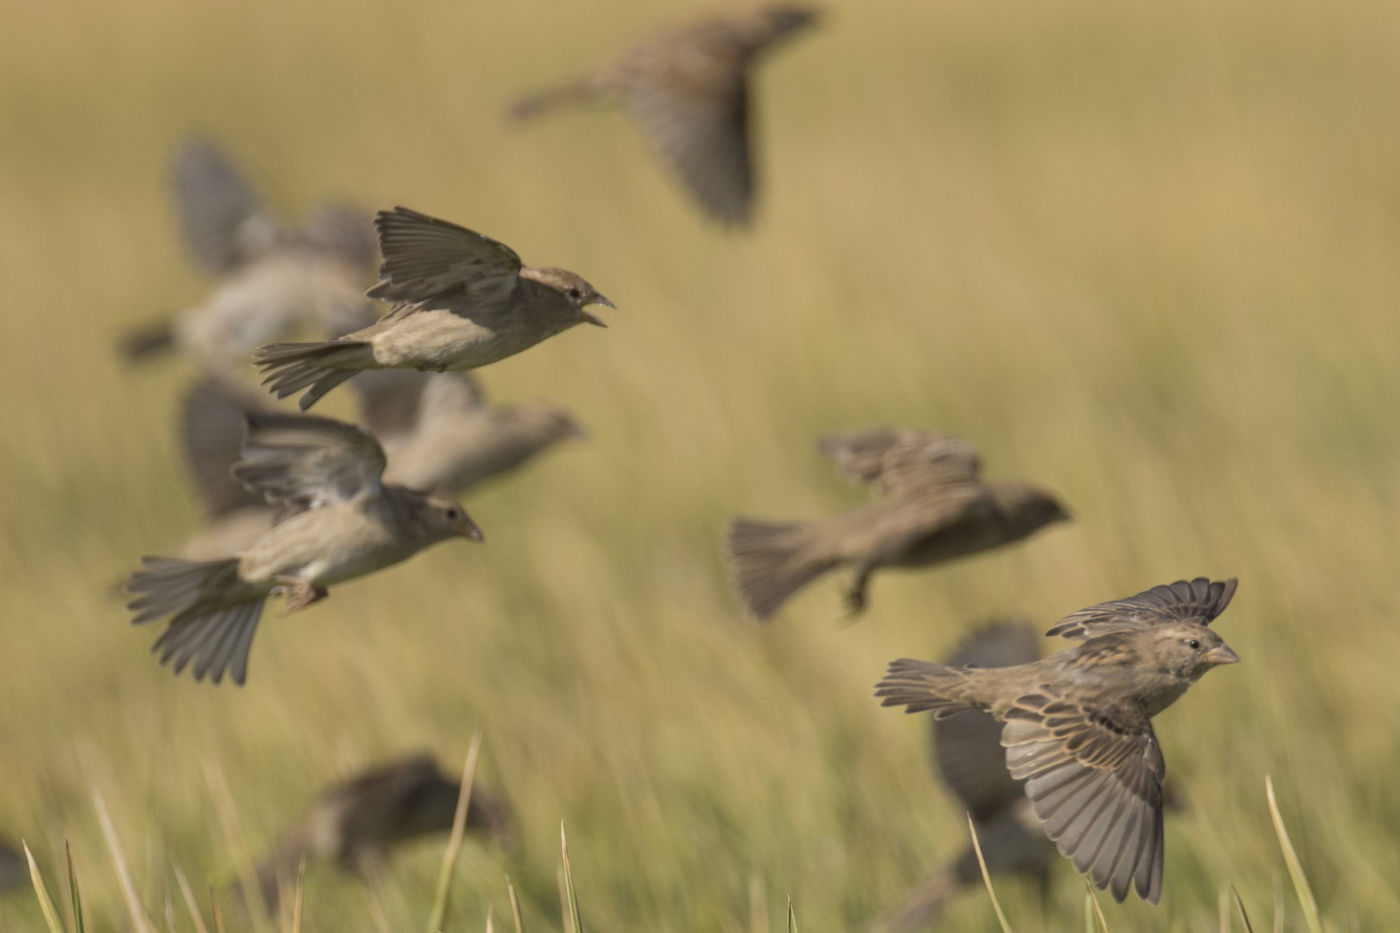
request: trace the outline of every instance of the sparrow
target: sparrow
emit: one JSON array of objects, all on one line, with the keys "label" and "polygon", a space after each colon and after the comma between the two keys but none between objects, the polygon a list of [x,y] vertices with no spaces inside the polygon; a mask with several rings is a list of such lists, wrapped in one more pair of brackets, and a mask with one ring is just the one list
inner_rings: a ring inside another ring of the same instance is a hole
[{"label": "sparrow", "polygon": [[[384,370],[362,373],[350,382],[359,395],[359,423],[379,440],[387,458],[384,482],[456,496],[476,485],[515,470],[565,440],[586,435],[566,411],[542,404],[495,405],[490,402],[478,380],[470,373],[424,374],[410,371]],[[231,470],[239,458],[245,418],[272,411],[261,399],[226,379],[207,377],[188,390],[182,408],[180,443],[186,470],[206,518],[202,528],[185,543],[178,554],[188,560],[205,560],[239,552],[273,525],[278,509],[233,477]]]},{"label": "sparrow", "polygon": [[755,189],[750,122],[750,69],[768,50],[816,21],[819,12],[813,7],[793,4],[776,4],[715,16],[661,32],[642,41],[605,66],[551,89],[521,98],[508,109],[508,117],[517,121],[531,118],[565,104],[597,101],[621,106],[634,121],[657,156],[665,162],[709,216],[724,225],[746,225],[751,219]]},{"label": "sparrow", "polygon": [[1134,596],[1089,607],[1062,618],[1046,635],[1083,639],[1079,646],[1035,661],[1003,667],[953,667],[909,659],[894,660],[875,692],[885,706],[904,706],[908,712],[932,711],[937,718],[980,709],[1002,722],[1001,739],[1010,778],[1024,782],[1024,792],[1046,835],[1079,871],[1121,903],[1131,888],[1150,904],[1159,902],[1163,875],[1163,785],[1166,764],[1150,722],[1211,668],[1240,659],[1208,625],[1229,605],[1238,581],[1213,581],[1200,577],[1151,588]]},{"label": "sparrow", "polygon": [[931,566],[1021,540],[1047,525],[1070,517],[1050,494],[1023,483],[981,481],[979,454],[968,442],[944,435],[904,429],[879,427],[852,434],[821,438],[817,448],[835,461],[839,474],[853,482],[869,486],[887,498],[830,518],[810,521],[778,522],[738,517],[731,520],[726,533],[733,585],[745,609],[758,620],[768,620],[797,589],[838,566],[853,565],[856,574],[844,597],[852,617],[865,609],[870,576],[879,568]]},{"label": "sparrow", "polygon": [[[932,763],[936,774],[971,818],[990,873],[1024,874],[1047,886],[1054,846],[1044,835],[1023,792],[1023,782],[1009,776],[1000,742],[1001,726],[988,714],[970,709],[941,718],[931,717]],[[970,843],[954,860],[928,878],[877,923],[875,929],[906,933],[928,928],[940,917],[949,900],[964,888],[981,883],[980,867]],[[1036,661],[1040,656],[1038,632],[1023,620],[1003,619],[983,625],[961,643],[944,663],[952,667],[999,668]]]},{"label": "sparrow", "polygon": [[271,344],[260,348],[253,357],[271,390],[279,399],[304,389],[298,404],[304,411],[334,387],[362,370],[398,368],[437,372],[472,369],[501,360],[580,323],[606,326],[586,308],[593,304],[615,307],[580,276],[567,270],[525,266],[512,248],[475,232],[403,207],[381,212],[374,218],[383,257],[379,281],[366,295],[395,303],[390,313],[369,326],[326,342]]},{"label": "sparrow", "polygon": [[263,343],[303,331],[336,336],[374,319],[371,303],[363,296],[363,282],[375,262],[376,248],[368,214],[348,205],[329,203],[318,208],[300,230],[286,229],[225,152],[209,141],[192,137],[182,145],[176,157],[173,188],[180,225],[194,262],[218,280],[215,289],[204,301],[165,320],[131,330],[122,341],[122,353],[135,362],[175,348],[199,361],[203,368],[229,373],[239,371],[253,349]]},{"label": "sparrow", "polygon": [[[343,870],[369,880],[383,872],[393,846],[451,829],[460,792],[460,782],[445,775],[433,755],[422,753],[398,758],[364,770],[326,788],[309,811],[279,838],[255,868],[259,889],[270,914],[275,913],[281,889],[295,878],[301,861],[332,860]],[[509,847],[513,844],[512,816],[505,800],[475,782],[471,789],[466,820],[466,830],[482,833],[495,843]]]},{"label": "sparrow", "polygon": [[195,680],[209,676],[216,685],[227,671],[236,684],[244,684],[250,645],[267,596],[284,595],[287,613],[298,611],[324,598],[330,585],[391,566],[440,541],[459,536],[481,542],[481,531],[454,499],[382,482],[386,455],[369,433],[335,420],[308,416],[267,413],[248,415],[240,458],[232,470],[235,477],[281,509],[277,522],[236,556],[205,561],[163,557],[143,557],[143,567],[128,578],[126,589],[136,597],[128,605],[135,624],[170,618],[152,649],[178,674],[192,661]]}]

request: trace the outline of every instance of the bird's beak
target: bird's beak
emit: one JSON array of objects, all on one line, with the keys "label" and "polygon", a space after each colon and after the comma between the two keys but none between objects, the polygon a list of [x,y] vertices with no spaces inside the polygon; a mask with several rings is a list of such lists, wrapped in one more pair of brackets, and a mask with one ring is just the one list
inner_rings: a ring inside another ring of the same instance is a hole
[{"label": "bird's beak", "polygon": [[[596,326],[603,327],[607,327],[606,323],[596,316],[581,307],[580,311],[581,315],[585,321]],[[604,296],[595,293],[588,303],[601,305],[610,308],[616,309],[615,304],[610,300]]]},{"label": "bird's beak", "polygon": [[1222,644],[1213,648],[1204,656],[1207,661],[1215,665],[1220,665],[1236,663],[1241,660],[1234,651],[1227,646]]},{"label": "bird's beak", "polygon": [[481,529],[471,520],[467,518],[459,532],[461,536],[475,542],[481,543],[484,542],[484,535]]},{"label": "bird's beak", "polygon": [[606,323],[596,316],[586,310],[580,309],[580,313],[584,321],[593,325],[605,328],[607,327]]}]

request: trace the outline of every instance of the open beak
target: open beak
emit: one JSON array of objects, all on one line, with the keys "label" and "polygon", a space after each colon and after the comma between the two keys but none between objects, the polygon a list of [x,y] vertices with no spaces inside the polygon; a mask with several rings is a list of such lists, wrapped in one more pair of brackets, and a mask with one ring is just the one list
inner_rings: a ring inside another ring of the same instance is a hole
[{"label": "open beak", "polygon": [[[585,309],[580,309],[580,313],[585,321],[596,326],[603,327],[607,327],[606,323],[596,316],[592,314]],[[616,309],[616,305],[610,300],[604,296],[595,293],[593,297],[590,299],[589,304],[598,304],[609,308]]]},{"label": "open beak", "polygon": [[1236,663],[1240,661],[1240,657],[1231,649],[1223,644],[1213,648],[1204,656],[1206,660],[1215,665],[1220,665]]}]

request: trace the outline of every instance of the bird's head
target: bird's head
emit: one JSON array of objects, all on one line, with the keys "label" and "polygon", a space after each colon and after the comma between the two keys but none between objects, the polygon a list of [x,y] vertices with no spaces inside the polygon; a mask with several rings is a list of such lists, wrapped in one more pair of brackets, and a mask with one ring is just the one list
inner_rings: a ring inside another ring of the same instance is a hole
[{"label": "bird's head", "polygon": [[1151,638],[1149,658],[1155,668],[1192,683],[1213,667],[1238,662],[1239,658],[1220,636],[1209,628],[1196,622],[1184,621],[1153,626],[1147,632]]},{"label": "bird's head", "polygon": [[594,304],[615,308],[614,303],[598,292],[591,284],[575,273],[563,269],[544,267],[529,270],[532,278],[562,295],[576,311],[582,320],[596,326],[607,327],[603,321],[586,310],[587,306]]},{"label": "bird's head", "polygon": [[483,533],[456,499],[446,492],[433,492],[425,494],[421,502],[419,517],[421,523],[430,536],[435,540],[441,540],[453,537],[461,537],[477,542],[484,541]]}]

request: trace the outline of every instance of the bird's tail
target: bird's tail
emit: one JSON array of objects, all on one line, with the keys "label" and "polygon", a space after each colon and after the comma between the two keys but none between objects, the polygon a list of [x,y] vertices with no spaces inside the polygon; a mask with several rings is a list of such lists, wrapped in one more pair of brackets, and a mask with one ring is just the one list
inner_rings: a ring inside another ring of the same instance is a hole
[{"label": "bird's tail", "polygon": [[905,706],[908,713],[933,711],[938,719],[969,709],[985,709],[991,700],[985,695],[982,679],[987,670],[949,667],[931,662],[909,659],[899,659],[890,663],[885,676],[876,686],[875,696],[882,698],[882,706]]},{"label": "bird's tail", "polygon": [[798,589],[839,564],[840,559],[822,546],[814,524],[809,522],[767,522],[739,517],[731,520],[727,533],[727,548],[730,557],[734,587],[747,610],[759,620],[767,620]]},{"label": "bird's tail", "polygon": [[126,363],[139,363],[169,351],[174,348],[174,335],[169,319],[137,326],[125,332],[119,342],[119,350]]},{"label": "bird's tail", "polygon": [[523,121],[531,119],[562,106],[592,101],[599,95],[586,79],[574,81],[517,98],[508,108],[506,112],[507,118],[512,121]]},{"label": "bird's tail", "polygon": [[253,361],[265,377],[263,381],[279,399],[301,390],[306,389],[298,403],[301,410],[306,410],[333,388],[366,368],[377,368],[370,343],[366,341],[335,340],[324,342],[279,343],[259,347]]},{"label": "bird's tail", "polygon": [[134,613],[133,624],[141,624],[170,616],[166,629],[152,645],[162,664],[170,663],[177,675],[193,660],[192,674],[197,681],[207,676],[217,685],[226,671],[237,685],[245,682],[249,649],[266,597],[266,592],[245,582],[238,574],[238,558],[209,561],[192,561],[160,557],[144,557],[141,568],[128,578],[126,589],[135,596],[126,607]]}]

